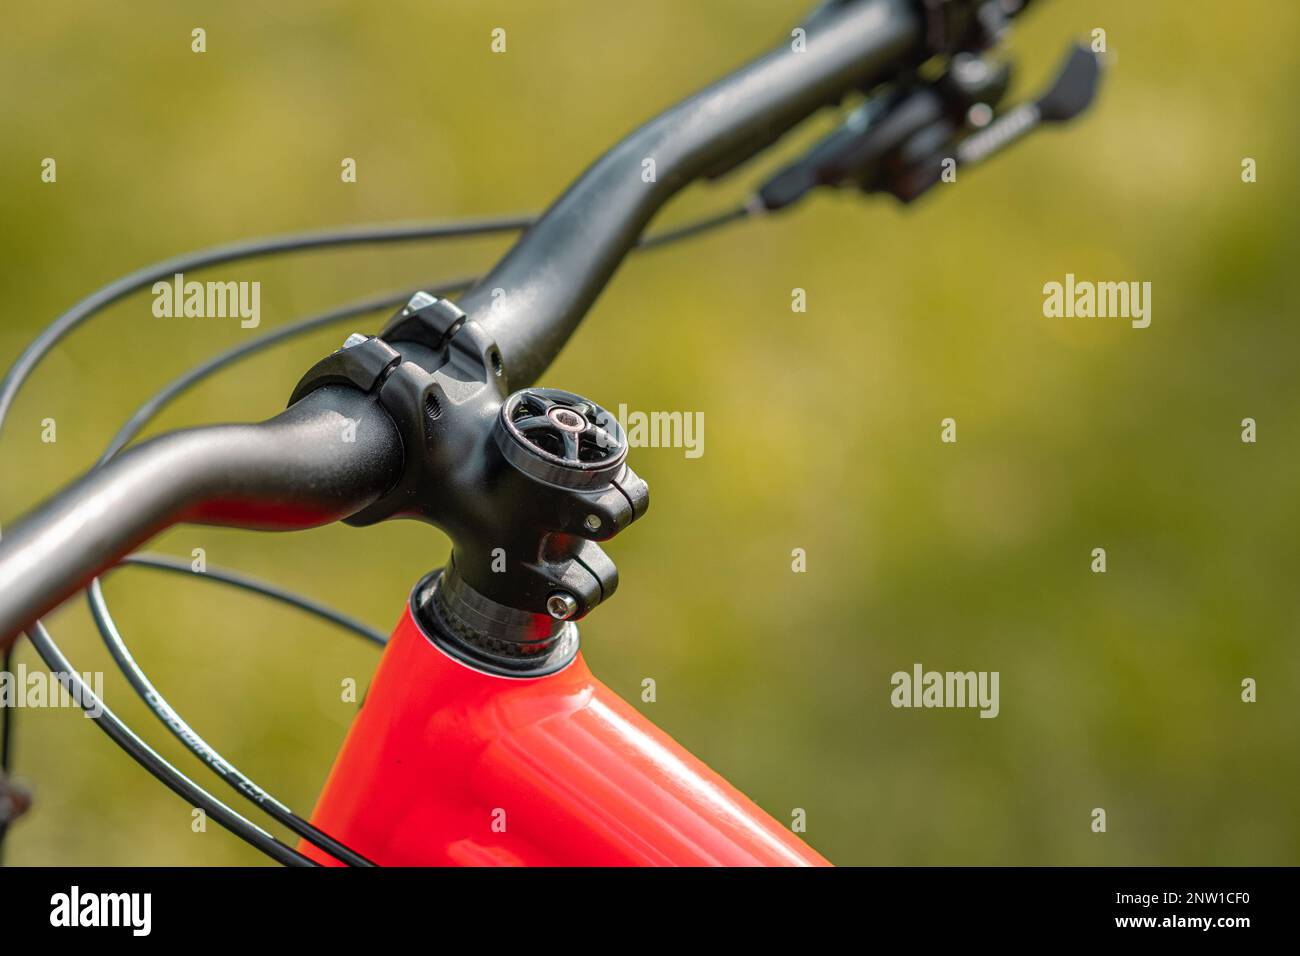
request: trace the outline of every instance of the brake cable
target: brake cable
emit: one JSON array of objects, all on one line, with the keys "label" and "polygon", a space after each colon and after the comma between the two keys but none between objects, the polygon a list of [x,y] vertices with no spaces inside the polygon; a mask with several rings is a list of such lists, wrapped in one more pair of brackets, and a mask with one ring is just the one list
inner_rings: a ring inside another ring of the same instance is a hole
[{"label": "brake cable", "polygon": [[[0,430],[3,426],[16,395],[37,364],[62,338],[106,307],[133,292],[169,275],[242,259],[327,247],[489,235],[525,229],[534,218],[517,216],[459,222],[363,226],[248,240],[186,254],[148,266],[113,281],[72,306],[45,328],[21,354],[0,384]],[[205,791],[150,748],[102,703],[74,671],[41,621],[36,621],[27,635],[48,667],[100,728],[159,780],[241,838],[285,865],[315,865],[311,860],[288,847]],[[10,738],[11,708],[3,708],[4,738]],[[0,773],[8,774],[12,747],[6,747]],[[8,670],[9,650],[4,659]]]},{"label": "brake cable", "polygon": [[[0,431],[18,391],[42,358],[66,335],[112,303],[170,274],[247,258],[335,246],[488,235],[528,228],[532,216],[477,221],[391,226],[369,226],[251,240],[186,254],[139,270],[117,280],[85,298],[57,318],[27,347],[0,383]],[[229,831],[286,866],[315,864],[224,804],[163,759],[100,702],[72,668],[41,621],[35,621],[27,635],[48,667],[87,711],[99,710],[92,719],[123,749],[167,787],[206,812]],[[178,379],[139,409],[114,439],[101,462],[117,452],[161,407],[191,384],[261,348],[389,304],[388,300],[368,301],[308,319],[217,356]],[[757,211],[753,204],[641,239],[640,249],[659,247],[735,221]],[[12,715],[6,707],[0,717],[0,774],[8,774],[11,762]],[[108,625],[112,624],[101,590],[98,597]],[[3,666],[8,671],[13,647],[5,649]],[[147,678],[132,660],[133,669],[147,685]],[[0,823],[0,849],[8,827]],[[97,617],[106,641],[111,640]],[[201,751],[190,748],[202,759],[207,759]],[[162,711],[154,711],[170,726]]]},{"label": "brake cable", "polygon": [[[314,600],[246,575],[213,567],[196,570],[192,564],[182,559],[160,554],[138,552],[122,558],[114,569],[128,565],[159,570],[212,581],[274,600],[319,617],[343,629],[351,631],[368,642],[382,648],[388,643],[389,636],[381,631]],[[98,603],[104,600],[101,591]]]},{"label": "brake cable", "polygon": [[[93,619],[111,656],[124,676],[144,702],[183,745],[238,792],[287,828],[350,866],[372,866],[372,862],[333,839],[288,808],[231,763],[199,735],[158,691],[132,656],[111,615],[98,576],[90,581],[86,592]],[[222,352],[179,376],[144,403],[113,438],[94,467],[102,467],[123,448],[168,404],[207,377],[266,348],[330,324],[403,302],[410,296],[409,291],[375,297],[293,323]],[[387,638],[332,609],[255,580],[209,569],[215,581],[249,590],[284,601],[363,635],[382,646]],[[188,572],[189,564],[170,565],[162,559],[128,556],[123,562]],[[474,280],[464,279],[438,285],[438,294],[448,294],[465,288]]]},{"label": "brake cable", "polygon": [[[200,736],[162,696],[135,662],[106,607],[100,581],[97,577],[92,580],[87,590],[92,615],[108,649],[121,671],[138,694],[163,723],[184,745],[238,792],[286,827],[348,866],[374,866],[373,862],[342,844],[297,815],[227,760]],[[117,566],[137,565],[181,572],[191,572],[196,576],[278,598],[287,603],[336,622],[344,616],[307,599],[214,569],[193,572],[188,564],[145,555],[131,555]],[[354,623],[349,629],[366,631]]]}]

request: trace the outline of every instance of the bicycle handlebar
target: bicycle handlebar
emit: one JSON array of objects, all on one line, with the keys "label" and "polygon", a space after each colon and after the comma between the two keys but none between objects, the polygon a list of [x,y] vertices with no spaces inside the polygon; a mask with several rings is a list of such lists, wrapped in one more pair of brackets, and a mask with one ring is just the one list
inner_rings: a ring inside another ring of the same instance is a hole
[{"label": "bicycle handlebar", "polygon": [[19,633],[137,546],[174,523],[187,522],[265,530],[294,530],[317,526],[350,516],[382,495],[395,481],[402,467],[402,444],[391,418],[371,400],[356,390],[335,386],[320,389],[264,423],[209,426],[178,431],[147,441],[74,482],[0,538],[0,647],[7,647]]},{"label": "bicycle handlebar", "polygon": [[[802,119],[854,89],[872,84],[922,53],[924,22],[922,5],[916,0],[861,0],[855,3],[829,4],[806,22],[806,49],[799,53],[790,41],[674,107],[633,132],[593,164],[522,237],[494,269],[458,301],[461,308],[497,341],[512,388],[530,386],[553,360],[655,214],[675,193],[720,165],[761,149]],[[653,160],[653,179],[645,181],[645,160]]]},{"label": "bicycle handlebar", "polygon": [[[820,108],[926,58],[935,8],[928,0],[828,0],[805,21],[806,46],[787,42],[632,132],[582,174],[513,247],[503,260],[459,301],[460,306],[497,344],[508,382],[516,389],[532,384],[555,357],[658,210],[685,185],[741,163]],[[182,521],[277,530],[311,527],[351,516],[391,489],[403,469],[403,445],[392,419],[373,400],[344,386],[316,390],[276,417],[258,425],[227,425],[182,431],[146,442],[78,480],[39,508],[0,539],[0,647],[8,647],[18,633],[159,530]]]}]

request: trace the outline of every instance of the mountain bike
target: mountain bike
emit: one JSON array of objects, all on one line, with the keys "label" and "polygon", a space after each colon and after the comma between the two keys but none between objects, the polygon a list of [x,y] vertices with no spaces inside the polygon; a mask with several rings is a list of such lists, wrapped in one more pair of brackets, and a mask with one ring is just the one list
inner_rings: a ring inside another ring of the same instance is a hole
[{"label": "mountain bike", "polygon": [[[29,513],[0,539],[0,640],[7,652],[22,633],[99,728],[174,793],[274,860],[287,865],[819,865],[828,862],[593,677],[581,655],[577,623],[614,595],[620,577],[601,545],[647,514],[649,487],[630,467],[628,438],[615,415],[585,396],[536,384],[627,255],[793,206],[817,190],[854,189],[911,203],[1040,128],[1076,118],[1094,99],[1101,63],[1087,48],[1071,46],[1057,80],[1039,97],[1006,107],[1013,67],[997,48],[1026,3],[1015,0],[827,0],[810,13],[775,48],[633,131],[590,166],[543,214],[455,223],[369,226],[243,242],[160,262],[106,285],[58,317],[21,355],[0,385],[0,426],[33,369],[66,336],[119,299],[174,276],[248,258],[329,248],[520,232],[508,254],[486,274],[371,297],[263,334],[204,362],[157,392],[117,432],[93,469]],[[268,531],[302,529],[339,521],[360,527],[399,517],[429,522],[452,539],[448,563],[417,582],[391,638],[316,602],[234,573],[208,568],[201,577],[260,593],[325,618],[384,648],[380,662],[310,820],[294,813],[203,739],[136,664],[110,612],[99,577],[122,563],[190,574],[189,564],[132,551],[169,525],[186,522]],[[355,333],[306,372],[290,393],[287,410],[264,422],[191,428],[131,444],[160,410],[201,380],[291,337],[384,310],[393,314],[377,335]],[[300,838],[290,847],[160,757],[87,686],[39,618],[82,589],[111,657],[162,724],[226,785]],[[732,174],[826,109],[843,114],[834,130],[766,178],[745,205],[670,232],[645,232],[657,212],[685,185]],[[21,808],[21,796],[4,785],[7,815]],[[6,709],[4,770],[14,714]]]}]

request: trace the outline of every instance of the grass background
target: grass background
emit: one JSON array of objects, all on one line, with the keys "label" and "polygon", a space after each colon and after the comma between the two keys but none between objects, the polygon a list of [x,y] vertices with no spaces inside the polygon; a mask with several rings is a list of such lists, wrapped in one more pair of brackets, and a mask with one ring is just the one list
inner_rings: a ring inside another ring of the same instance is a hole
[{"label": "grass background", "polygon": [[[1047,3],[1017,29],[1022,94],[1049,78],[1067,38],[1105,27],[1113,60],[1098,107],[1080,123],[1033,141],[910,210],[845,194],[815,198],[794,212],[629,261],[544,382],[636,409],[704,412],[705,456],[645,448],[632,459],[655,493],[651,514],[611,546],[624,586],[584,627],[584,651],[597,674],[782,821],[805,808],[809,842],[840,864],[1296,864],[1300,859],[1297,453],[1295,120],[1300,6],[1276,0],[1213,3]],[[119,274],[179,252],[243,237],[339,224],[540,209],[618,135],[781,39],[807,4],[769,0],[562,2],[118,4],[46,0],[0,13],[0,360],[7,364],[58,311]],[[353,711],[337,699],[342,677],[368,678],[375,652],[296,613],[200,583],[126,570],[105,585],[124,633],[155,683],[210,742],[293,808],[309,811]],[[233,322],[153,319],[147,294],[126,301],[56,349],[18,401],[0,442],[0,519],[12,520],[88,466],[129,411],[187,366],[252,334]],[[10,835],[9,862],[30,864],[254,864],[262,858],[216,827],[193,835],[188,810],[73,711],[20,711],[16,765],[35,788],[36,808]],[[273,536],[187,526],[165,534],[155,549],[267,576],[388,628],[415,580],[446,557],[446,540],[427,526],[400,523]],[[476,242],[320,254],[220,270],[222,279],[260,279],[264,330],[344,300],[489,266],[506,245]],[[280,409],[299,374],[352,330],[341,326],[267,353],[180,401],[155,427],[262,418]],[[937,670],[999,670],[1002,715],[891,709],[889,675],[918,661]],[[1153,325],[1043,319],[1041,285],[1064,276],[1153,282]],[[106,700],[189,774],[202,773],[117,679],[79,600],[48,619],[78,669],[106,671]],[[719,186],[692,188],[661,217],[662,226],[728,205],[760,179],[748,166]],[[1108,549],[1108,574],[1089,573],[1090,549]],[[358,159],[359,183],[340,183],[341,157]],[[958,444],[939,443],[939,421],[958,420]],[[1107,808],[1109,833],[1090,832],[1091,808]],[[1258,704],[1238,700],[1244,676],[1259,681]],[[508,54],[490,53],[489,32],[507,28]],[[190,53],[192,27],[207,28],[208,53]],[[1258,444],[1238,440],[1245,416],[1259,421]],[[58,184],[39,181],[45,156],[58,159]],[[657,703],[638,702],[643,677],[657,679]],[[1258,159],[1259,182],[1240,182],[1244,156]],[[808,312],[791,314],[791,288],[807,289]],[[807,549],[807,574],[790,573],[793,547]],[[59,441],[41,443],[41,420],[53,417]]]}]

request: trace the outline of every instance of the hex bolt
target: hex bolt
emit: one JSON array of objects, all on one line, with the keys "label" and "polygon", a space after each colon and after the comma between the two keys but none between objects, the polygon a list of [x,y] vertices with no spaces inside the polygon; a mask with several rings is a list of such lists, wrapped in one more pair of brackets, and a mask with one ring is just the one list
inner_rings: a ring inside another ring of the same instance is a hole
[{"label": "hex bolt", "polygon": [[601,520],[599,516],[593,513],[587,515],[584,522],[586,528],[592,531],[598,530],[601,526]]},{"label": "hex bolt", "polygon": [[587,419],[573,410],[562,406],[555,406],[545,413],[550,422],[565,432],[573,434],[579,434],[585,431],[589,426]]},{"label": "hex bolt", "polygon": [[551,617],[557,620],[566,620],[573,616],[578,610],[578,603],[572,595],[566,592],[555,592],[548,597],[546,605],[547,610]]}]

